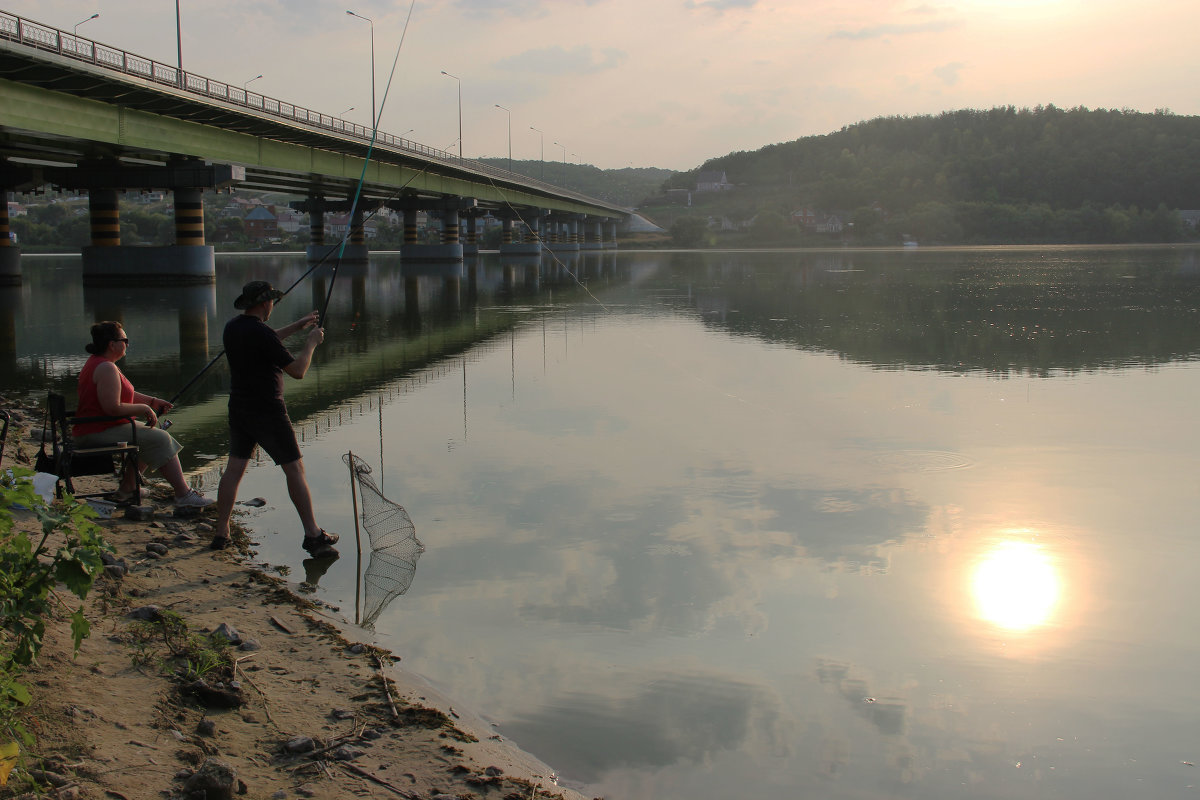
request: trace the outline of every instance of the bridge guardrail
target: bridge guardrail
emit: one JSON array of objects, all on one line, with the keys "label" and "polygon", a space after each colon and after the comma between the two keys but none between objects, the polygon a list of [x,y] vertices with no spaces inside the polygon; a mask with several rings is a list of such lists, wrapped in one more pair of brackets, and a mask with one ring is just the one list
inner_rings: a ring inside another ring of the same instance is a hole
[{"label": "bridge guardrail", "polygon": [[[0,37],[33,48],[138,77],[191,94],[227,103],[240,110],[245,109],[367,142],[372,139],[372,128],[256,93],[199,75],[126,51],[83,38],[68,32],[0,10]],[[456,166],[531,188],[538,188],[587,203],[598,204],[597,199],[530,177],[498,168],[476,160],[462,158],[448,151],[434,148],[384,132],[375,133],[375,147],[385,146],[394,150],[417,155],[447,165]]]}]

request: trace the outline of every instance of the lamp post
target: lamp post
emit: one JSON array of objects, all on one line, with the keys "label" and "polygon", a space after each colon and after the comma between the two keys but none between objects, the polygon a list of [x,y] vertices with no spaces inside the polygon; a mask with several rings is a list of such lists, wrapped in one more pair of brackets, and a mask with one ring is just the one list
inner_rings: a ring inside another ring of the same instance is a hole
[{"label": "lamp post", "polygon": [[458,77],[443,70],[441,74],[452,78],[456,80],[458,87],[458,112],[459,134],[458,140],[459,148],[459,153],[460,161],[463,157],[462,124],[461,80]]},{"label": "lamp post", "polygon": [[377,128],[375,86],[375,64],[374,47],[373,20],[357,13],[351,10],[347,10],[345,14],[367,21],[370,26],[370,47],[371,69],[371,119],[373,132]]},{"label": "lamp post", "polygon": [[78,33],[78,27],[83,24],[99,17],[100,16],[99,12],[93,14],[87,18],[79,22],[74,25],[74,34],[77,39]]},{"label": "lamp post", "polygon": [[183,78],[182,57],[181,30],[181,24],[179,0],[176,0],[175,4],[177,29],[177,56],[178,58],[177,71],[178,84],[182,89],[184,80]]},{"label": "lamp post", "polygon": [[245,95],[247,92],[247,88],[250,83],[262,78],[264,75],[260,74],[243,83],[243,89]]},{"label": "lamp post", "polygon": [[540,162],[540,180],[544,180],[544,133],[540,130],[530,125],[530,130],[538,132],[540,137],[540,154],[539,158]]},{"label": "lamp post", "polygon": [[566,147],[560,143],[554,141],[554,145],[561,147],[563,150],[562,163],[562,167],[560,170],[560,183],[565,183],[565,172],[566,152]]},{"label": "lamp post", "polygon": [[511,111],[507,108],[499,104],[495,104],[495,107],[502,110],[505,110],[508,118],[508,171],[512,173],[512,159],[511,136]]}]

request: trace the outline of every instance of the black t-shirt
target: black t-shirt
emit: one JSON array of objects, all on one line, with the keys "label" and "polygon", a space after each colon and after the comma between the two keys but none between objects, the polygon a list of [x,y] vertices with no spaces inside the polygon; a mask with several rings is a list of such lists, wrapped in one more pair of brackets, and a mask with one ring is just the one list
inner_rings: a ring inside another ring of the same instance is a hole
[{"label": "black t-shirt", "polygon": [[283,386],[283,369],[296,359],[282,343],[275,331],[256,317],[246,314],[240,314],[228,322],[223,331],[223,343],[231,374],[229,407],[252,411],[284,411]]}]

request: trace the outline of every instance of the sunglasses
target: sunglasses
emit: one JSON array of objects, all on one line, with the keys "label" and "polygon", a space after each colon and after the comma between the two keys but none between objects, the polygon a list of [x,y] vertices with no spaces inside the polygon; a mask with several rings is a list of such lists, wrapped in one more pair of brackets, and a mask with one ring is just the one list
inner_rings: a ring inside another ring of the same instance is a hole
[{"label": "sunglasses", "polygon": [[113,341],[122,342],[128,344],[130,340],[126,337],[124,338],[118,338],[113,340]]}]

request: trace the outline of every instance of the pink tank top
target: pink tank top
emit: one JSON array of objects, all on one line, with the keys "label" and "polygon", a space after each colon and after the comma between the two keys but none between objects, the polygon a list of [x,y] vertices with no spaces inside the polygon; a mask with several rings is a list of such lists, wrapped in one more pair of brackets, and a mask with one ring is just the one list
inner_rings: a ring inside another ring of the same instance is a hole
[{"label": "pink tank top", "polygon": [[[78,379],[78,393],[79,401],[76,415],[81,417],[106,415],[98,399],[97,386],[93,377],[95,369],[107,359],[92,354],[81,370]],[[78,436],[102,431],[115,426],[128,423],[121,421],[83,423],[73,426],[73,435]],[[135,393],[133,384],[118,370],[121,385],[120,392],[120,403],[132,403]]]}]

